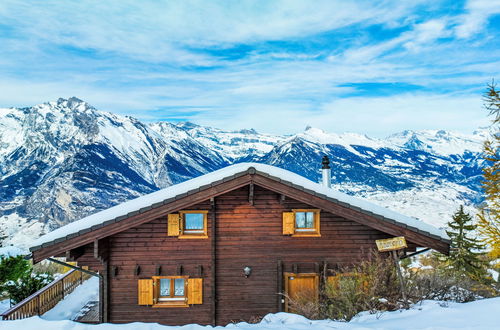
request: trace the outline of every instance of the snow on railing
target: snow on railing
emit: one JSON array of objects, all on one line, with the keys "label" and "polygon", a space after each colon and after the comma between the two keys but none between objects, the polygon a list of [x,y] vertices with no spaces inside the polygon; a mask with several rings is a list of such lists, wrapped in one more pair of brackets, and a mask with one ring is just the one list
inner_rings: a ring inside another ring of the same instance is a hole
[{"label": "snow on railing", "polygon": [[78,286],[90,277],[91,275],[73,269],[65,274],[12,307],[1,314],[0,313],[1,320],[15,320],[22,319],[38,315],[42,315],[55,306],[60,301],[74,290]]}]

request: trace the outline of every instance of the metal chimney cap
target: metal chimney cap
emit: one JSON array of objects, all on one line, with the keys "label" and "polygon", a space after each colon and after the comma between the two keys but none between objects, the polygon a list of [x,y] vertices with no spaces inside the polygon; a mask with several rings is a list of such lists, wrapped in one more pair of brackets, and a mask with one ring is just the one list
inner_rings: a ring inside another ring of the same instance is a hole
[{"label": "metal chimney cap", "polygon": [[323,156],[322,163],[322,169],[330,169],[330,165],[329,167],[330,162],[328,156],[324,155],[326,156]]}]

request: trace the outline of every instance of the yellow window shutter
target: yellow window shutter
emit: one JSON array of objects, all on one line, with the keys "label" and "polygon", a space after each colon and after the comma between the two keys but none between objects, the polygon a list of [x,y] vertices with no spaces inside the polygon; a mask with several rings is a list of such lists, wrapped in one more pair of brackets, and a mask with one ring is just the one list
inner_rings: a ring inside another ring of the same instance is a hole
[{"label": "yellow window shutter", "polygon": [[188,281],[188,304],[202,304],[203,296],[203,279],[201,278],[189,278]]},{"label": "yellow window shutter", "polygon": [[141,279],[139,280],[138,281],[138,304],[141,305],[153,305],[153,280],[151,279]]},{"label": "yellow window shutter", "polygon": [[295,233],[295,214],[292,212],[283,212],[283,235],[291,235]]},{"label": "yellow window shutter", "polygon": [[180,218],[179,214],[168,214],[168,236],[179,236],[180,230]]}]

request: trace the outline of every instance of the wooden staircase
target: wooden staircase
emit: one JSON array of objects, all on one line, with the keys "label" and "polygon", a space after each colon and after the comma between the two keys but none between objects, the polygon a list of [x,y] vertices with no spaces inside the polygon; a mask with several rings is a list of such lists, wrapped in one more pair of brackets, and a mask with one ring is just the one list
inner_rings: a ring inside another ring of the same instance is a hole
[{"label": "wooden staircase", "polygon": [[39,315],[42,315],[51,309],[66,296],[72,292],[78,286],[91,277],[91,275],[73,269],[60,277],[38,291],[31,295],[1,314],[0,313],[1,320],[17,320]]}]

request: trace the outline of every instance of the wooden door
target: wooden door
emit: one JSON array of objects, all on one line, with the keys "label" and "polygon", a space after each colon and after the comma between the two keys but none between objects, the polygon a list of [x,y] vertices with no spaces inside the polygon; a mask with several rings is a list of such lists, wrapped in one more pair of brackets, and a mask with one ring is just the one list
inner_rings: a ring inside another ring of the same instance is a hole
[{"label": "wooden door", "polygon": [[319,278],[318,274],[310,273],[300,273],[296,274],[292,273],[285,273],[285,311],[293,314],[296,306],[318,301],[319,289]]}]

